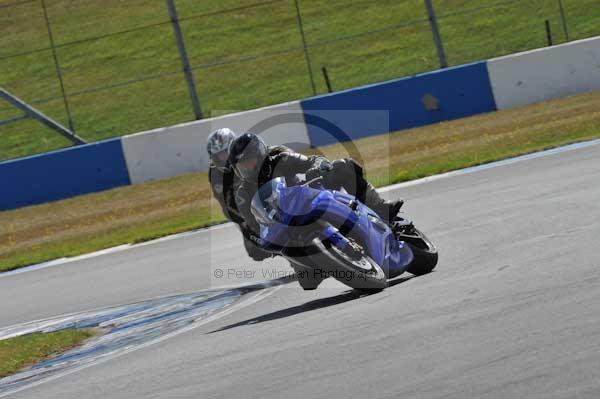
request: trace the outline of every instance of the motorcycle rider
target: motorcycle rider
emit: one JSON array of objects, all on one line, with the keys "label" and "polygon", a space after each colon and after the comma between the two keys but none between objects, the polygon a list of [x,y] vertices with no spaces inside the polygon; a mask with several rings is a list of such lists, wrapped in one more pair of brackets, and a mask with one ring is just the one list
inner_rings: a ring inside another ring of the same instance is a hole
[{"label": "motorcycle rider", "polygon": [[[332,162],[321,156],[307,156],[297,153],[286,147],[268,147],[260,137],[251,133],[247,133],[236,138],[229,147],[229,158],[235,175],[240,181],[235,194],[236,205],[245,221],[247,226],[256,236],[260,236],[260,227],[251,211],[251,202],[255,193],[263,184],[276,177],[285,177],[288,184],[294,184],[297,174],[304,174],[307,181],[320,176],[324,177],[323,182],[325,187],[329,189],[339,189],[343,187],[352,195],[375,211],[385,220],[392,221],[398,213],[403,203],[402,200],[389,202],[382,199],[371,184],[366,181],[362,167],[352,159],[343,159]],[[316,289],[324,278],[300,269],[291,264],[296,273],[299,284],[306,290]]]},{"label": "motorcycle rider", "polygon": [[234,173],[229,162],[229,147],[236,137],[235,133],[231,130],[227,128],[222,128],[214,131],[207,137],[207,149],[210,159],[208,176],[213,195],[220,205],[223,213],[227,219],[237,224],[243,235],[245,248],[249,256],[256,260],[262,260],[272,256],[270,253],[263,250],[257,245],[258,237],[248,228],[244,218],[238,209],[235,199],[235,192],[241,181]]},{"label": "motorcycle rider", "polygon": [[228,150],[230,144],[237,137],[231,129],[223,128],[214,131],[207,137],[207,149],[210,159],[208,176],[213,195],[220,205],[224,214],[228,220],[232,221],[237,224],[243,223],[243,219],[237,209],[234,198],[234,185],[239,184],[239,180],[234,174],[228,159],[229,155]]}]

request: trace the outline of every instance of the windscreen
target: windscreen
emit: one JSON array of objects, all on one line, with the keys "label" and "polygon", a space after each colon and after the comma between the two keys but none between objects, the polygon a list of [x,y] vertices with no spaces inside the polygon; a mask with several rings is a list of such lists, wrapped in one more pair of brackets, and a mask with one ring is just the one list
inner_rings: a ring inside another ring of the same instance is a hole
[{"label": "windscreen", "polygon": [[259,224],[266,225],[272,224],[278,222],[278,217],[279,189],[287,187],[286,186],[285,178],[279,177],[268,182],[261,186],[254,196],[251,203],[251,211]]}]

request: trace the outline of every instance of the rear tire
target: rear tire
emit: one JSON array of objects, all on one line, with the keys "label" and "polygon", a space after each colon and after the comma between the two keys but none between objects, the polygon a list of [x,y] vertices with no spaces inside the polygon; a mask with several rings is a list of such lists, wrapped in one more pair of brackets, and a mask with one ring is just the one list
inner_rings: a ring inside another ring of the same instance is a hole
[{"label": "rear tire", "polygon": [[436,267],[438,260],[438,254],[437,249],[433,243],[419,230],[413,226],[407,231],[400,232],[396,234],[397,239],[405,242],[412,250],[414,258],[407,270],[411,274],[418,276],[430,273]]},{"label": "rear tire", "polygon": [[414,258],[407,270],[411,274],[418,276],[427,274],[433,271],[437,264],[438,260],[438,256],[437,252],[426,251],[411,244],[407,243],[413,252]]}]

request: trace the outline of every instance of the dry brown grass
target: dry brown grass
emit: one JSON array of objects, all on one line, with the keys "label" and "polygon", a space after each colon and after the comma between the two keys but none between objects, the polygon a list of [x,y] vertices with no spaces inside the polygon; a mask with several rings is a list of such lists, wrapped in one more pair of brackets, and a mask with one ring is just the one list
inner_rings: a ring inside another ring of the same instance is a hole
[{"label": "dry brown grass", "polygon": [[[33,253],[54,247],[55,256],[64,256],[79,253],[76,242],[88,242],[93,246],[97,243],[105,241],[111,245],[147,239],[154,229],[156,237],[161,235],[161,230],[174,228],[179,231],[223,220],[217,204],[211,196],[206,173],[195,173],[166,180],[125,187],[36,206],[28,207],[0,213],[0,270],[10,268],[5,262],[7,258],[25,259]],[[182,219],[190,221],[182,224]]]},{"label": "dry brown grass", "polygon": [[[139,241],[195,228],[222,221],[223,217],[210,193],[206,172],[199,172],[155,182],[126,187],[37,206],[0,213],[0,271],[53,258],[78,254],[125,243]],[[385,135],[366,138],[355,142],[370,179],[380,185],[416,178],[572,142],[600,136],[600,91],[520,108],[491,113]],[[324,154],[332,159],[348,156],[346,148],[341,143],[311,151]]]}]

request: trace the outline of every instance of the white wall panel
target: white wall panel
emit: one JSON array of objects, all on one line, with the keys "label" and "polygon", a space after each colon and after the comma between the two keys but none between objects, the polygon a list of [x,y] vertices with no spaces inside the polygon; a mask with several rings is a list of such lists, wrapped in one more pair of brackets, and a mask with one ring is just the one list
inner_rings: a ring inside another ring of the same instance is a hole
[{"label": "white wall panel", "polygon": [[206,139],[210,132],[220,127],[229,127],[238,134],[250,130],[261,135],[269,145],[284,144],[298,150],[310,147],[306,126],[303,121],[302,112],[299,102],[290,102],[285,104],[208,119],[130,135],[122,138],[124,155],[132,184],[174,176],[190,172],[208,169],[208,156],[206,152]]},{"label": "white wall panel", "polygon": [[488,69],[492,88],[497,108],[502,109],[534,103],[587,91],[600,90],[600,37],[596,37],[565,44],[511,55],[493,59],[488,61]]}]

